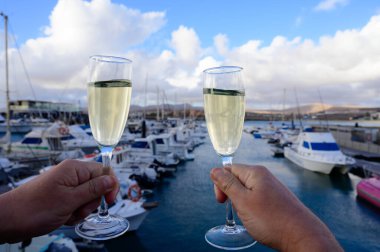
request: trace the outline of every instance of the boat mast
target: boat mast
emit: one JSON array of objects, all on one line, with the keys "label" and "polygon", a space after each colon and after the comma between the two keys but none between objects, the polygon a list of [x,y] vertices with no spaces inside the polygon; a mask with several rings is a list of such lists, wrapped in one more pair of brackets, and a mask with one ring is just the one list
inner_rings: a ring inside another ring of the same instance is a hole
[{"label": "boat mast", "polygon": [[294,91],[295,90],[296,103],[298,115],[299,116],[300,128],[302,132],[304,130],[302,120],[301,116],[302,117],[300,109],[300,106],[298,98],[297,90],[295,87]]},{"label": "boat mast", "polygon": [[144,100],[143,115],[143,120],[147,119],[146,118],[146,114],[147,98],[147,90],[148,76],[148,72],[146,75],[144,86]]},{"label": "boat mast", "polygon": [[284,95],[283,99],[282,114],[282,121],[284,124],[285,120],[285,109],[286,95],[286,90],[284,87]]},{"label": "boat mast", "polygon": [[157,90],[157,99],[156,114],[156,121],[159,121],[160,117],[160,110],[159,106],[160,100],[159,101],[160,96],[159,93],[160,91],[158,86],[156,86]]},{"label": "boat mast", "polygon": [[183,107],[184,111],[183,109],[183,119],[185,122],[186,118],[186,104],[184,101]]},{"label": "boat mast", "polygon": [[325,122],[326,122],[327,131],[330,131],[329,126],[329,124],[326,111],[322,97],[320,91],[319,87],[318,90],[318,91],[320,102],[321,102],[324,115]]},{"label": "boat mast", "polygon": [[9,86],[9,80],[8,61],[8,16],[1,12],[0,15],[3,16],[4,20],[5,34],[5,72],[6,92],[6,118],[6,138],[10,139],[8,141],[10,142],[11,133],[10,126],[10,105]]}]

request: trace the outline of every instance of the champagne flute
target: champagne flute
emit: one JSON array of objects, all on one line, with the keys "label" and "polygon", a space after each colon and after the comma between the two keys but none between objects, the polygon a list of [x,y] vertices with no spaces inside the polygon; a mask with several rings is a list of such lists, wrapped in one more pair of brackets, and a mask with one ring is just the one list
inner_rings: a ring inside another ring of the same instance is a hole
[{"label": "champagne flute", "polygon": [[[221,66],[204,70],[204,87],[203,91],[205,116],[208,130],[213,147],[222,160],[223,167],[232,166],[233,155],[238,147],[241,139],[245,113],[245,92],[241,74],[243,68],[236,66]],[[211,245],[220,249],[235,250],[247,248],[257,243],[248,233],[244,227],[235,223],[233,209],[231,202],[228,198],[226,205],[226,224],[211,228],[205,235],[206,241]]]},{"label": "champagne flute", "polygon": [[[88,108],[90,125],[94,138],[98,142],[102,157],[103,169],[103,174],[109,174],[111,168],[110,164],[112,156],[112,151],[119,141],[124,130],[128,116],[130,104],[132,88],[131,80],[132,68],[132,60],[119,57],[94,55],[89,58],[89,75],[87,87],[88,95]],[[81,223],[77,225],[75,229],[78,235],[84,238],[94,240],[107,240],[121,235],[127,231],[129,227],[129,223],[125,218],[115,215],[108,214],[108,207],[103,195],[101,200],[101,204],[97,215],[93,215],[87,218]]]}]

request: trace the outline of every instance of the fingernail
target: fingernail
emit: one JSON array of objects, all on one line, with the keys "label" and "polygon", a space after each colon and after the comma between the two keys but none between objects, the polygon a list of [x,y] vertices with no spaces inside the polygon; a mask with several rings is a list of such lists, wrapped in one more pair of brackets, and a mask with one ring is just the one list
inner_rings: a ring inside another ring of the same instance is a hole
[{"label": "fingernail", "polygon": [[114,185],[114,183],[115,183],[113,178],[111,177],[113,176],[104,176],[103,181],[104,184],[106,189],[112,189]]}]

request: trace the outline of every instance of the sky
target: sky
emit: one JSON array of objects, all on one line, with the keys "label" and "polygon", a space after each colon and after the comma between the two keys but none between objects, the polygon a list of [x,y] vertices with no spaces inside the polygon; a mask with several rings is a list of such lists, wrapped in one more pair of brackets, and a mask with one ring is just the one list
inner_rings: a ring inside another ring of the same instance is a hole
[{"label": "sky", "polygon": [[[86,107],[86,85],[88,57],[95,54],[115,55],[130,58],[133,62],[133,104],[144,105],[145,96],[148,104],[156,104],[157,91],[170,103],[189,103],[202,106],[202,71],[207,68],[224,65],[237,65],[243,67],[247,106],[254,109],[277,109],[296,106],[295,92],[300,104],[323,103],[341,106],[359,106],[380,107],[380,2],[376,0],[326,0],[282,1],[275,0],[259,1],[244,0],[236,1],[225,0],[189,1],[149,0],[48,0],[40,1],[18,0],[0,0],[0,11],[9,16],[9,82],[11,99],[31,99],[78,103]],[[0,108],[5,106],[4,20],[0,20]]]}]

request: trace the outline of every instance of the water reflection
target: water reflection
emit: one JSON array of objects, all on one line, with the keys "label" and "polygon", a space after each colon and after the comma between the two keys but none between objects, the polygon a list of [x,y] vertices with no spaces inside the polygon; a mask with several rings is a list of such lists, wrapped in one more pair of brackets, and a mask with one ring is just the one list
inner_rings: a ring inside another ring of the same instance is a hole
[{"label": "water reflection", "polygon": [[[223,204],[218,204],[215,199],[212,184],[209,178],[209,172],[212,167],[221,166],[220,158],[215,154],[209,141],[195,150],[196,158],[193,162],[187,162],[179,166],[174,176],[170,178],[165,178],[155,191],[154,195],[151,200],[159,201],[159,207],[151,211],[138,231],[132,234],[110,241],[106,244],[109,251],[118,251],[122,250],[135,251],[179,251],[183,252],[202,251],[221,251],[208,245],[204,240],[204,234],[209,228],[224,223],[225,208]],[[359,180],[352,177],[335,174],[330,176],[312,172],[299,167],[285,159],[273,158],[269,147],[264,140],[255,140],[249,134],[243,134],[241,144],[236,154],[235,161],[239,163],[258,164],[266,166],[281,182],[287,186],[319,217],[327,224],[347,251],[380,251],[379,237],[380,223],[380,214],[365,204],[356,200],[355,185]],[[244,251],[273,251],[261,245],[257,245]]]},{"label": "water reflection", "polygon": [[343,193],[349,194],[350,193],[355,190],[354,189],[354,188],[351,180],[348,174],[344,174],[344,175],[335,170],[333,170],[333,172],[328,176],[330,180],[332,187],[339,190]]},{"label": "water reflection", "polygon": [[[138,251],[143,252],[148,251],[144,246],[144,241],[142,241],[140,237],[135,233],[137,232],[127,232],[126,234],[120,237],[106,241],[105,245],[108,251]],[[128,244],[126,245],[122,245],[121,247],[121,244]]]}]

